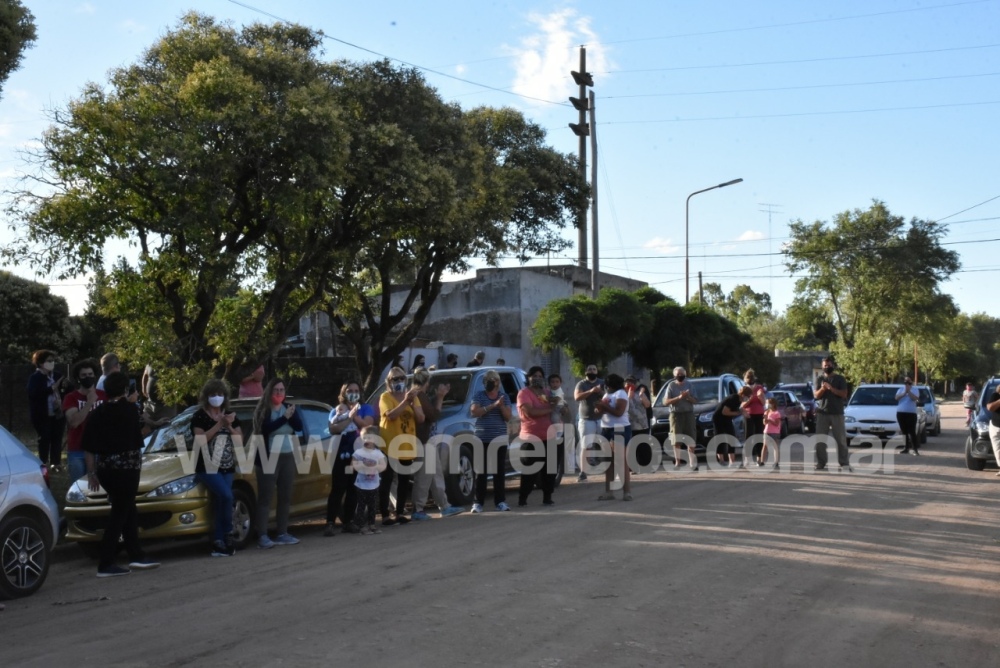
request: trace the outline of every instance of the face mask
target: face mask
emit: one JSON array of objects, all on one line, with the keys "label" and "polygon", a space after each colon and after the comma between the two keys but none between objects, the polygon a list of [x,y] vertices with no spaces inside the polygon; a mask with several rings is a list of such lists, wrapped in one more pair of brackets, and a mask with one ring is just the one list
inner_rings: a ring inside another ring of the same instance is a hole
[{"label": "face mask", "polygon": [[393,392],[398,392],[396,393],[404,392],[406,388],[405,382],[398,382],[392,384],[392,388]]},{"label": "face mask", "polygon": [[679,375],[674,377],[677,382],[684,382],[686,378],[686,376],[682,375]]},{"label": "face mask", "polygon": [[533,388],[542,388],[544,384],[543,378],[537,377],[533,377],[530,379],[530,383]]},{"label": "face mask", "polygon": [[824,367],[823,369],[824,373],[829,374],[831,374],[833,371],[833,367]]},{"label": "face mask", "polygon": [[587,373],[586,376],[588,380],[592,381],[596,379],[598,374],[594,373]]},{"label": "face mask", "polygon": [[356,392],[347,392],[346,397],[348,402],[353,404],[358,402],[360,398],[360,394]]},{"label": "face mask", "polygon": [[79,382],[80,386],[84,389],[88,389],[94,386],[97,380],[92,376],[81,378]]},{"label": "face mask", "polygon": [[54,370],[55,366],[55,362],[51,361],[47,361],[49,362],[45,362],[42,366],[46,371],[50,371]]},{"label": "face mask", "polygon": [[279,392],[281,393],[275,392],[277,393],[272,393],[271,397],[271,401],[273,405],[277,405],[281,404],[284,400],[286,396],[284,392]]},{"label": "face mask", "polygon": [[496,381],[492,380],[490,380],[485,382],[485,388],[487,392],[491,392],[495,390],[497,386],[497,385]]},{"label": "face mask", "polygon": [[216,396],[210,396],[208,399],[209,404],[213,407],[217,408],[223,405],[225,401],[225,396],[214,395]]}]

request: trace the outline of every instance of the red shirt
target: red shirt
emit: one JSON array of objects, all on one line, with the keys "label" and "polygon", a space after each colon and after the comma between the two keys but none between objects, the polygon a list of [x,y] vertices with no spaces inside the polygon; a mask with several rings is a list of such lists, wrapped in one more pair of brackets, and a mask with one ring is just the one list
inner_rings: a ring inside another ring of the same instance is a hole
[{"label": "red shirt", "polygon": [[[524,388],[518,392],[517,399],[518,412],[521,420],[520,435],[521,439],[531,434],[544,442],[547,437],[549,428],[552,424],[551,415],[551,406],[545,398],[536,394],[531,388]],[[546,411],[543,415],[530,416],[520,410],[521,406],[530,406],[536,408],[545,407]]]},{"label": "red shirt", "polygon": [[[75,427],[68,429],[67,440],[67,450],[72,452],[81,451],[81,440],[86,422],[86,418]],[[78,409],[82,410],[87,401],[86,393],[76,390],[66,395],[63,400],[62,407],[64,413],[71,409]],[[107,400],[106,393],[102,390],[96,390],[97,400],[94,405],[95,406]]]}]

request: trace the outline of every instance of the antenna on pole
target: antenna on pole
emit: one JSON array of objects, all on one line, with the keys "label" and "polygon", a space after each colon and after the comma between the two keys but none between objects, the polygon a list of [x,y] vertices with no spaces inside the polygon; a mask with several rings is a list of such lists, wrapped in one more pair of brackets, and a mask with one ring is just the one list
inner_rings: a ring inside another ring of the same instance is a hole
[{"label": "antenna on pole", "polygon": [[769,269],[769,296],[773,299],[773,257],[772,242],[773,238],[772,231],[772,215],[775,213],[782,213],[780,210],[783,205],[770,203],[758,203],[758,206],[765,207],[758,210],[768,214],[768,247]]}]

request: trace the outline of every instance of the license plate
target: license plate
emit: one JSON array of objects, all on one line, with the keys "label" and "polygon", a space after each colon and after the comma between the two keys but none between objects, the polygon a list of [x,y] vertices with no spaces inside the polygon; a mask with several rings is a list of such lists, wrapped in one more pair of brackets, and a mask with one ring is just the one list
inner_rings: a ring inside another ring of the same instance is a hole
[{"label": "license plate", "polygon": [[877,426],[873,426],[868,429],[872,433],[882,433],[886,431],[884,427]]}]

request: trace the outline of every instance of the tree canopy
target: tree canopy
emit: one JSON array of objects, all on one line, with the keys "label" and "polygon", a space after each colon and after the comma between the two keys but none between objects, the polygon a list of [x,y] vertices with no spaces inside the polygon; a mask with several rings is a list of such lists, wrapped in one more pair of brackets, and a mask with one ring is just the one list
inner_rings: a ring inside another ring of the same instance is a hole
[{"label": "tree canopy", "polygon": [[66,300],[51,293],[47,285],[19,277],[7,271],[0,271],[0,363],[30,363],[32,352],[39,349],[49,349],[57,353],[62,361],[70,362],[76,353],[79,335],[77,329],[71,321]]},{"label": "tree canopy", "polygon": [[32,46],[36,37],[36,32],[33,14],[18,0],[0,0],[0,92],[12,72],[19,69],[24,50]]},{"label": "tree canopy", "polygon": [[791,239],[785,249],[786,265],[791,272],[806,274],[795,285],[803,301],[823,307],[833,322],[837,336],[831,348],[852,379],[880,380],[896,377],[905,365],[907,343],[934,337],[957,312],[950,298],[940,293],[939,286],[960,267],[957,253],[946,249],[940,243],[946,227],[932,221],[913,219],[908,223],[900,216],[893,216],[884,204],[876,200],[869,209],[841,212],[831,224],[820,221],[808,224],[798,220],[791,224]]},{"label": "tree canopy", "polygon": [[444,271],[464,269],[472,255],[495,263],[502,254],[535,254],[544,248],[561,248],[557,230],[588,195],[571,159],[543,145],[544,131],[511,109],[466,111],[443,102],[417,71],[381,63],[322,62],[319,34],[300,26],[254,24],[238,30],[193,12],[149,48],[135,64],[112,71],[107,89],[92,83],[64,110],[57,110],[34,158],[43,172],[21,190],[12,211],[25,221],[22,237],[3,251],[7,261],[32,263],[37,270],[67,276],[106,268],[106,241],[125,240],[136,254],[116,261],[104,280],[100,313],[117,321],[111,343],[123,359],[159,367],[162,391],[173,399],[191,393],[211,374],[239,380],[241,370],[275,354],[306,312],[326,307],[356,347],[359,370],[370,388],[380,369],[410,342],[438,293]]}]

